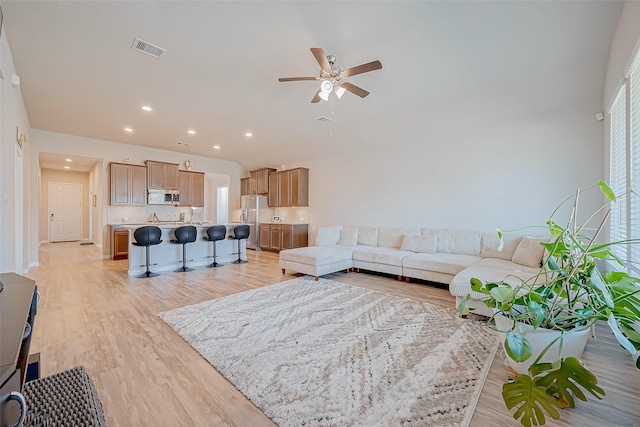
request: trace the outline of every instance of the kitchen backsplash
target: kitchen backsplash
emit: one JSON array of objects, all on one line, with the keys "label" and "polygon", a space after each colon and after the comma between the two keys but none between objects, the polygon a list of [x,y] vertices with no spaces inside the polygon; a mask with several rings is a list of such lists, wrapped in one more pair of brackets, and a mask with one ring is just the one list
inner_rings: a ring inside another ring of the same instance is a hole
[{"label": "kitchen backsplash", "polygon": [[154,213],[157,215],[158,219],[162,221],[173,220],[178,221],[180,217],[180,213],[184,213],[186,221],[198,222],[203,221],[204,209],[200,208],[180,207],[164,205],[128,206],[116,206],[110,205],[108,208],[108,224],[140,224],[151,220]]}]

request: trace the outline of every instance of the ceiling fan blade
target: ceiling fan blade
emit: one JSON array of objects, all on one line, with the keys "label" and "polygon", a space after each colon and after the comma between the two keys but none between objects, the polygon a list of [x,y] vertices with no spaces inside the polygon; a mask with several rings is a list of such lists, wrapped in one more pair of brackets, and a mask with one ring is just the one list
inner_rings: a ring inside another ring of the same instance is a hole
[{"label": "ceiling fan blade", "polygon": [[288,78],[281,78],[277,79],[281,82],[299,81],[314,80],[318,80],[318,78],[316,77],[290,77]]},{"label": "ceiling fan blade", "polygon": [[345,88],[347,90],[363,98],[369,95],[369,92],[363,89],[348,82],[342,82],[341,86]]},{"label": "ceiling fan blade", "polygon": [[331,66],[322,48],[312,48],[310,49],[317,61],[323,70],[329,73],[331,72]]},{"label": "ceiling fan blade", "polygon": [[342,71],[344,77],[348,77],[368,72],[380,69],[383,67],[380,61],[376,60],[371,62],[354,67]]},{"label": "ceiling fan blade", "polygon": [[320,102],[321,99],[320,96],[321,89],[318,89],[318,90],[314,96],[311,101],[311,103],[316,103]]}]

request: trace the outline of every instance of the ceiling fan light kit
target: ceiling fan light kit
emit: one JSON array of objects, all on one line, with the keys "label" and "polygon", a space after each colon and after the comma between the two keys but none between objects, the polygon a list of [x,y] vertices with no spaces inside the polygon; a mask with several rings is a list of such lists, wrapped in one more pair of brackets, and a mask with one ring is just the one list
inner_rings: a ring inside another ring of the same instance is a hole
[{"label": "ceiling fan light kit", "polygon": [[320,80],[320,87],[310,102],[316,103],[322,100],[327,101],[332,91],[340,99],[345,92],[348,91],[362,98],[367,96],[369,92],[353,84],[343,80],[344,79],[356,75],[380,69],[382,68],[381,62],[377,60],[344,70],[342,70],[335,65],[336,57],[332,55],[325,55],[323,48],[311,48],[311,51],[321,68],[319,77],[297,77],[279,78],[280,82]]}]

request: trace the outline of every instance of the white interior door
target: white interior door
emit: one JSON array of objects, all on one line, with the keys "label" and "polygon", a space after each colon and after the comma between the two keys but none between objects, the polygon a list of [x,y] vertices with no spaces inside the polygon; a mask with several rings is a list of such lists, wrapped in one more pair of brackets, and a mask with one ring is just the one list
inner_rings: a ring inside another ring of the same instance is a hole
[{"label": "white interior door", "polygon": [[82,208],[81,195],[82,191],[81,184],[67,183],[49,183],[49,209],[50,231],[50,242],[74,241],[81,239],[81,214]]}]

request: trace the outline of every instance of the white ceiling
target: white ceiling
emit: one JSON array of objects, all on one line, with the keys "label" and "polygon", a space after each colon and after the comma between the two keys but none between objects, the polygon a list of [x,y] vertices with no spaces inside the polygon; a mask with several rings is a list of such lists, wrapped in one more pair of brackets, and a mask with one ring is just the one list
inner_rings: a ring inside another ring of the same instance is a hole
[{"label": "white ceiling", "polygon": [[[623,3],[615,1],[529,2],[345,2],[83,1],[2,1],[4,23],[32,128],[231,160],[248,169],[265,166],[277,167],[325,156],[406,143],[443,144],[429,137],[444,129],[487,123],[499,123],[588,102],[601,109],[604,74],[610,46]],[[318,75],[319,67],[309,49],[322,46],[327,54],[337,55],[337,63],[342,69],[379,59],[384,69],[352,77],[348,80],[372,93],[364,100],[348,92],[331,108],[330,102],[309,103],[317,88],[314,81],[279,83],[278,77]],[[168,50],[161,61],[130,49],[136,36]],[[315,120],[323,115],[334,120],[324,125]],[[146,114],[140,108],[149,104],[155,111]],[[127,125],[135,130],[129,135],[122,130]],[[187,129],[196,129],[197,135],[187,135]],[[248,130],[255,134],[251,140],[244,135]]]}]

